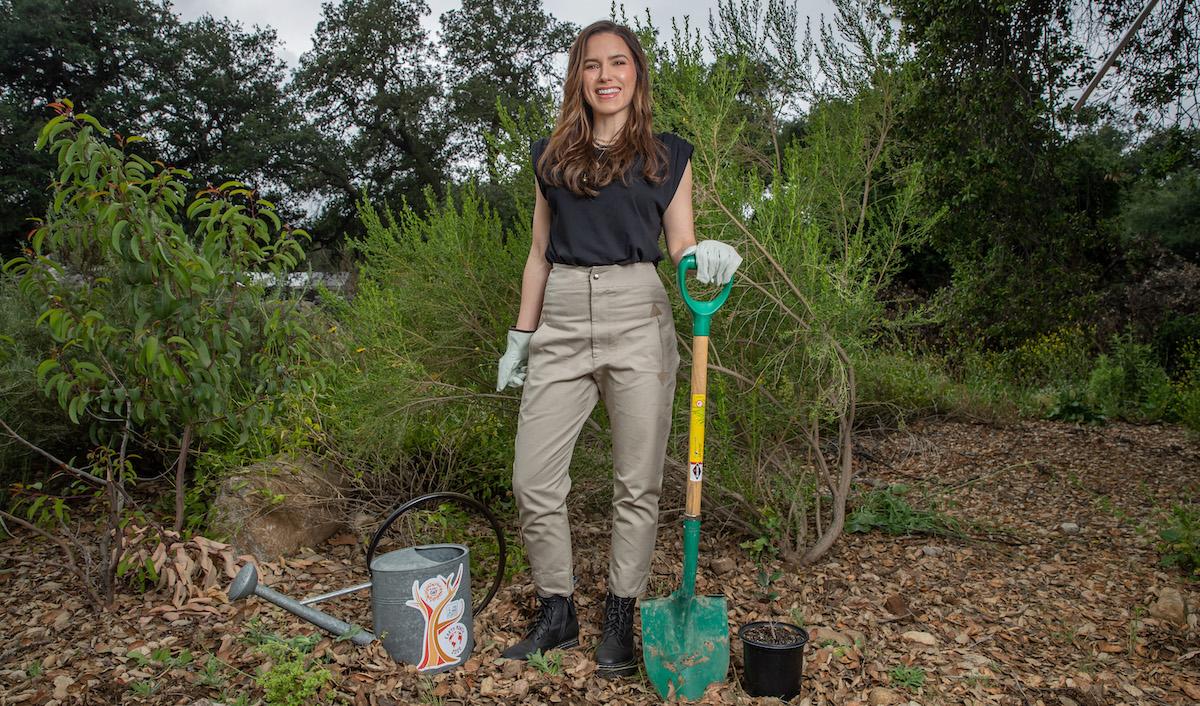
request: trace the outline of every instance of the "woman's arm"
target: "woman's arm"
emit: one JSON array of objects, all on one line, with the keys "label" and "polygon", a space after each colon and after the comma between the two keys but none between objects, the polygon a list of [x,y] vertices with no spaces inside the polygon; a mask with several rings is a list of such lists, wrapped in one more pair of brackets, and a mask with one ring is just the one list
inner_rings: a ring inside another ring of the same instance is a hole
[{"label": "woman's arm", "polygon": [[692,196],[692,175],[691,160],[689,159],[671,202],[663,216],[663,225],[667,248],[673,263],[677,265],[687,247],[696,245]]},{"label": "woman's arm", "polygon": [[520,307],[515,328],[526,331],[533,331],[539,324],[545,288],[551,266],[545,256],[550,231],[550,209],[535,179],[535,205],[533,217],[531,246],[523,272]]}]

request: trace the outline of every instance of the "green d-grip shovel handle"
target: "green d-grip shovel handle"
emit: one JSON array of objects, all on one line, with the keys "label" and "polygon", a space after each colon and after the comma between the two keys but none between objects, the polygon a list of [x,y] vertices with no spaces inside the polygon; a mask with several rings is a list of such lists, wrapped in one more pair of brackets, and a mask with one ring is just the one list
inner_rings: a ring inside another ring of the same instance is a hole
[{"label": "green d-grip shovel handle", "polygon": [[713,299],[706,301],[697,301],[688,294],[686,275],[689,270],[697,268],[695,254],[688,254],[681,259],[678,265],[677,275],[680,291],[685,302],[693,314],[693,336],[709,336],[712,315],[725,303],[729,296],[733,285],[733,277],[726,283],[723,288]]}]

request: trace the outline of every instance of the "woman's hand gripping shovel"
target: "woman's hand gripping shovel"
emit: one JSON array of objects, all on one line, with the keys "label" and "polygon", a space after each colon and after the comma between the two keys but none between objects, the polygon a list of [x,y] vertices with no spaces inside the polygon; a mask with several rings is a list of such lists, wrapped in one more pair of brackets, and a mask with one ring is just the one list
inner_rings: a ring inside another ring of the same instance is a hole
[{"label": "woman's hand gripping shovel", "polygon": [[678,282],[683,298],[693,315],[693,354],[689,438],[689,463],[684,520],[684,553],[682,586],[668,597],[646,600],[641,603],[643,653],[648,677],[663,698],[699,699],[710,684],[725,681],[729,661],[729,633],[725,596],[695,596],[695,583],[699,539],[706,399],[707,348],[711,317],[728,298],[732,285],[732,278],[713,300],[700,302],[691,298],[687,291],[686,272],[697,267],[694,254],[681,259],[678,268]]}]

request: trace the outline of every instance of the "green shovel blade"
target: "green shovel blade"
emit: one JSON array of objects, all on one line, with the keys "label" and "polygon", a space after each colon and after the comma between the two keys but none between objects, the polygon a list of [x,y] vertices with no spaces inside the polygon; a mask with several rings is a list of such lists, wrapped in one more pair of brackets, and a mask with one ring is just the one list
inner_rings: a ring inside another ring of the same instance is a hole
[{"label": "green shovel blade", "polygon": [[724,681],[728,670],[729,654],[729,635],[725,596],[685,596],[681,590],[668,597],[643,601],[641,608],[643,653],[648,677],[663,698],[700,699],[710,684]]},{"label": "green shovel blade", "polygon": [[729,633],[725,596],[695,596],[694,591],[700,524],[699,518],[684,518],[684,562],[681,588],[666,598],[643,600],[641,606],[643,657],[648,677],[662,698],[699,699],[710,684],[724,681],[728,670],[729,654]]}]

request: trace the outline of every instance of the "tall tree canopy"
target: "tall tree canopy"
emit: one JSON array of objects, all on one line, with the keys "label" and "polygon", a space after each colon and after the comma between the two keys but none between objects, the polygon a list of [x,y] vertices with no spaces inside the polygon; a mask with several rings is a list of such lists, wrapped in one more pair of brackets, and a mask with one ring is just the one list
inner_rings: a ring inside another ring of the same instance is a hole
[{"label": "tall tree canopy", "polygon": [[540,0],[464,0],[462,7],[441,14],[442,31],[440,36],[445,57],[451,114],[458,132],[454,148],[491,166],[494,158],[483,138],[484,131],[494,134],[501,129],[497,103],[512,115],[520,108],[536,102],[547,89],[546,78],[555,76],[555,58],[566,51],[578,30],[573,24],[559,21],[544,11]]},{"label": "tall tree canopy", "polygon": [[143,131],[148,97],[143,85],[146,77],[155,74],[169,52],[168,32],[175,21],[166,0],[0,0],[0,255],[14,253],[18,241],[29,229],[26,218],[43,214],[47,201],[46,187],[53,164],[47,153],[33,153],[33,146],[43,124],[51,117],[44,106],[59,97],[71,97],[81,110],[104,116],[107,124],[124,133]]},{"label": "tall tree canopy", "polygon": [[311,155],[309,188],[326,200],[323,218],[315,229],[325,231],[357,230],[354,203],[365,189],[372,197],[398,206],[403,198],[415,205],[422,204],[421,189],[430,185],[439,195],[444,190],[448,128],[441,86],[442,76],[434,46],[419,21],[429,10],[424,0],[345,0],[340,3],[323,3],[323,17],[313,37],[313,49],[303,55],[293,83],[325,146]]},{"label": "tall tree canopy", "polygon": [[0,0],[0,189],[0,254],[12,253],[28,229],[26,218],[44,215],[51,163],[46,153],[32,151],[37,132],[52,115],[45,105],[61,97],[71,98],[79,111],[96,114],[119,133],[145,135],[151,139],[143,147],[153,156],[193,173],[192,189],[237,178],[278,192],[302,169],[296,158],[308,141],[298,105],[282,92],[287,68],[274,54],[279,42],[273,29],[244,29],[237,23],[207,16],[182,24],[164,1],[141,0]]}]

